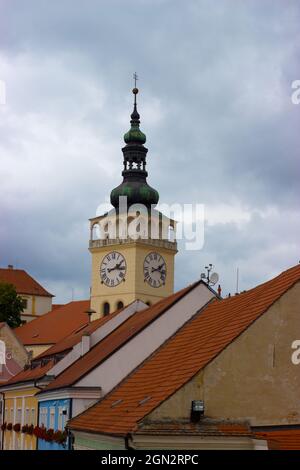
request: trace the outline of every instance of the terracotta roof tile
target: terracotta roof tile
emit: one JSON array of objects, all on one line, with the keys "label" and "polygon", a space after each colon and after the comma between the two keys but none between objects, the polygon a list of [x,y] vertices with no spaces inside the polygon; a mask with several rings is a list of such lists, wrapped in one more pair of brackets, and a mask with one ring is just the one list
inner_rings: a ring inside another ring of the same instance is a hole
[{"label": "terracotta roof tile", "polygon": [[38,359],[45,357],[53,356],[60,353],[65,352],[69,350],[78,343],[79,343],[83,334],[92,333],[118,315],[125,307],[114,312],[107,316],[100,318],[82,326],[77,329],[57,343],[35,358]]},{"label": "terracotta roof tile", "polygon": [[254,437],[261,439],[264,439],[268,441],[268,448],[271,450],[300,450],[300,428],[296,429],[284,429],[279,430],[278,429],[274,430],[270,430],[262,432],[254,432]]},{"label": "terracotta roof tile", "polygon": [[84,312],[89,308],[90,303],[88,299],[83,301],[74,301],[60,307],[49,312],[14,330],[17,336],[24,345],[40,345],[47,344],[51,345],[56,343],[80,328],[82,328],[89,323],[88,315]]},{"label": "terracotta roof tile", "polygon": [[46,374],[48,370],[53,367],[54,363],[51,359],[50,361],[43,365],[37,365],[37,366],[33,368],[29,368],[25,370],[20,371],[19,373],[6,382],[3,386],[13,385],[17,383],[29,382],[37,380],[41,378]]},{"label": "terracotta roof tile", "polygon": [[45,289],[34,279],[24,270],[8,268],[9,269],[0,268],[0,282],[5,282],[14,285],[18,294],[24,294],[41,296],[54,297]]},{"label": "terracotta roof tile", "polygon": [[[105,434],[124,435],[135,430],[141,420],[193,377],[200,370],[204,367],[270,307],[285,292],[300,280],[300,264],[280,274],[275,278],[247,292],[227,299],[214,301],[195,316],[174,336],[136,370],[125,379],[111,392],[98,403],[70,421],[69,425],[71,429],[88,431]],[[148,396],[152,397],[142,405],[138,403]],[[118,400],[122,400],[118,405],[111,407]]]},{"label": "terracotta roof tile", "polygon": [[65,387],[73,384],[99,364],[136,334],[144,328],[164,312],[168,308],[176,302],[199,283],[195,283],[170,296],[143,310],[135,313],[125,321],[117,328],[105,338],[94,346],[90,351],[74,363],[61,374],[52,382],[48,386],[46,390]]},{"label": "terracotta roof tile", "polygon": [[221,422],[215,422],[204,417],[199,423],[193,423],[189,421],[179,420],[181,421],[151,421],[140,424],[135,432],[136,435],[186,435],[209,436],[236,436],[253,437],[251,429],[247,423]]}]

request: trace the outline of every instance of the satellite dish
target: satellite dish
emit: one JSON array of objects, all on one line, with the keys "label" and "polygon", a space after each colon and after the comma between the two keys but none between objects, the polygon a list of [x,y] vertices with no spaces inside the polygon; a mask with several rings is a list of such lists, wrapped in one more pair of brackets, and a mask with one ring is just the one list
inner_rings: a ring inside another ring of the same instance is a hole
[{"label": "satellite dish", "polygon": [[219,277],[218,273],[214,272],[210,277],[210,282],[213,286],[214,285],[218,282],[219,278]]}]

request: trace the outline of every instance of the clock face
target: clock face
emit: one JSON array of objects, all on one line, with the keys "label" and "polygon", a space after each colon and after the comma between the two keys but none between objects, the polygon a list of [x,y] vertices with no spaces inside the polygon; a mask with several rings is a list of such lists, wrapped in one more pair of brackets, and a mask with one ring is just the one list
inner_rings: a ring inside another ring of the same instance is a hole
[{"label": "clock face", "polygon": [[101,263],[100,269],[100,273],[101,283],[102,283],[109,287],[114,287],[121,283],[121,282],[125,280],[126,268],[126,263],[125,259],[123,255],[119,253],[114,251],[106,255],[103,259]]},{"label": "clock face", "polygon": [[164,259],[159,253],[153,252],[148,254],[145,258],[144,263],[144,280],[151,286],[156,288],[161,286],[165,284],[166,276],[166,264]]}]

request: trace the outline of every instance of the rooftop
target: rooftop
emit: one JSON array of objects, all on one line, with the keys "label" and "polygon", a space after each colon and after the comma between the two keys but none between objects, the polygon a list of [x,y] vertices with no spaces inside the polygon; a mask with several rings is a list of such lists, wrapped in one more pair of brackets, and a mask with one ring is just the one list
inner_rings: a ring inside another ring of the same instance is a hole
[{"label": "rooftop", "polygon": [[89,319],[86,311],[90,305],[90,300],[84,300],[82,301],[74,301],[53,310],[39,317],[24,325],[19,327],[14,330],[21,342],[25,345],[53,345],[60,341],[67,336],[88,325]]},{"label": "rooftop", "polygon": [[178,390],[211,361],[254,322],[270,308],[273,303],[295,284],[300,281],[300,264],[282,273],[277,277],[246,292],[236,296],[222,300],[215,300],[205,307],[186,324],[179,331],[139,367],[128,376],[113,390],[100,401],[83,413],[72,419],[68,424],[71,429],[118,436],[124,436],[131,432],[136,431],[139,423],[151,412]]},{"label": "rooftop", "polygon": [[34,279],[24,270],[19,269],[15,269],[12,267],[8,268],[0,268],[0,282],[5,282],[14,285],[16,290],[18,294],[23,294],[40,296],[49,297],[54,297],[45,289]]},{"label": "rooftop", "polygon": [[152,306],[135,313],[125,321],[111,333],[101,341],[94,346],[91,350],[75,362],[68,368],[59,375],[46,387],[45,391],[61,388],[68,387],[72,385],[81,378],[102,362],[110,355],[162,314],[188,292],[199,283],[195,283],[158,302]]}]

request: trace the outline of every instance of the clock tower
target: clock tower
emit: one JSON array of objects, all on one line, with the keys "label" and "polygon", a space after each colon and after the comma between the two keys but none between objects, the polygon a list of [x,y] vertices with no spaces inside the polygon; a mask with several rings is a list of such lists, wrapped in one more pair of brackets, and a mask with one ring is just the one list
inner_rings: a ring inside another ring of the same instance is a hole
[{"label": "clock tower", "polygon": [[103,215],[90,219],[90,237],[89,248],[92,258],[91,308],[95,311],[93,319],[106,315],[138,299],[150,305],[173,293],[174,285],[174,258],[177,251],[177,244],[175,238],[175,221],[165,216],[155,208],[159,198],[158,192],[147,184],[146,158],[148,150],[144,145],[146,141],[146,136],[140,129],[140,116],[137,110],[137,98],[138,90],[136,86],[132,91],[134,96],[134,106],[130,122],[131,126],[129,130],[124,136],[125,145],[122,149],[123,155],[123,181],[119,186],[112,190],[110,198],[113,209]]}]

